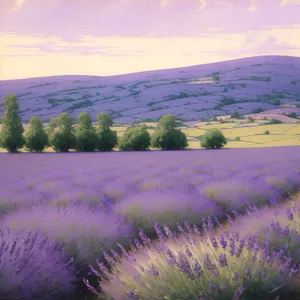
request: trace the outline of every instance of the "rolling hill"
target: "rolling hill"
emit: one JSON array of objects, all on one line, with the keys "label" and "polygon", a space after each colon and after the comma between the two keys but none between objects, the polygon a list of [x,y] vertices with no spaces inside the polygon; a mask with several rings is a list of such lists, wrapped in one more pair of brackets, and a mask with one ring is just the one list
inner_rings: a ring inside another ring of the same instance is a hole
[{"label": "rolling hill", "polygon": [[[214,116],[225,116],[237,111],[242,114],[256,116],[258,112],[265,115],[281,115],[288,111],[300,115],[300,58],[284,56],[259,56],[247,58],[182,68],[145,72],[107,77],[87,76],[59,76],[0,81],[0,98],[1,103],[6,95],[13,93],[18,96],[20,107],[20,112],[23,122],[27,122],[33,115],[41,118],[46,123],[52,118],[62,112],[66,112],[75,117],[82,111],[88,111],[95,120],[96,113],[103,112],[110,114],[113,118],[115,123],[126,124],[138,120],[147,121],[154,120],[167,113],[173,114],[185,121],[206,120]],[[297,122],[287,117],[286,122]],[[1,104],[0,110],[0,117],[3,113],[3,108]]]}]

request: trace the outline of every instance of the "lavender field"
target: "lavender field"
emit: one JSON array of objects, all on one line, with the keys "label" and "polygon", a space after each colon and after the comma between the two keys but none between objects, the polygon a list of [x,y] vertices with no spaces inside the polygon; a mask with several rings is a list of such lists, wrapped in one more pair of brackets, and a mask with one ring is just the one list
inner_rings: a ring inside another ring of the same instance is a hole
[{"label": "lavender field", "polygon": [[[299,292],[300,208],[299,190],[300,184],[300,147],[278,147],[259,149],[234,149],[186,151],[164,151],[93,153],[1,154],[0,207],[1,233],[0,254],[0,299],[96,299],[96,293],[100,299],[280,299],[297,299]],[[286,201],[293,198],[294,204]],[[102,285],[97,284],[97,276]]]}]

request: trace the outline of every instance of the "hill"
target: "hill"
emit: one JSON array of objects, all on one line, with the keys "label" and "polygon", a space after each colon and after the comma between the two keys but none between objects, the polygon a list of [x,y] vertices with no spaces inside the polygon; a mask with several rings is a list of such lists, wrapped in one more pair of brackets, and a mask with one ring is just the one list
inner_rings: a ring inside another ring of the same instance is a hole
[{"label": "hill", "polygon": [[[145,72],[107,77],[87,76],[64,76],[46,77],[4,81],[0,81],[0,92],[1,104],[6,95],[13,93],[18,96],[20,105],[20,112],[23,122],[27,122],[33,115],[41,118],[45,124],[51,118],[62,112],[67,112],[75,118],[82,110],[89,112],[95,120],[96,113],[103,112],[110,114],[113,118],[115,123],[126,124],[138,120],[146,121],[155,120],[162,115],[169,113],[176,115],[184,121],[206,120],[214,116],[221,116],[225,117],[236,111],[243,115],[252,115],[256,118],[258,112],[267,117],[270,110],[270,116],[283,115],[284,109],[300,115],[300,58],[284,56],[260,56],[182,68]],[[288,118],[284,122],[296,122],[295,120]],[[4,114],[2,104],[0,110],[0,115]]]}]

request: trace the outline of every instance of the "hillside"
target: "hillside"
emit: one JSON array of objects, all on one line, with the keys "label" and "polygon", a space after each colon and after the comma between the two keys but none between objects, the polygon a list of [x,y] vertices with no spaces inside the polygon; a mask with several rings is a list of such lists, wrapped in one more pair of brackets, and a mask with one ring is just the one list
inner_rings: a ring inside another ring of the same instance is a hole
[{"label": "hillside", "polygon": [[[85,76],[65,76],[34,78],[18,80],[0,81],[0,92],[1,104],[6,95],[13,93],[18,96],[20,105],[20,112],[23,122],[27,122],[32,115],[39,117],[45,122],[62,112],[67,112],[75,118],[82,110],[89,112],[95,120],[96,113],[103,112],[110,114],[114,119],[115,123],[124,124],[137,120],[149,121],[154,120],[167,113],[173,114],[185,121],[206,120],[214,116],[225,116],[237,111],[244,115],[253,114],[260,108],[267,117],[270,110],[270,115],[282,114],[286,110],[300,115],[300,58],[283,56],[261,56],[168,70],[152,71],[107,77]],[[4,114],[2,104],[0,110],[0,115]]]}]

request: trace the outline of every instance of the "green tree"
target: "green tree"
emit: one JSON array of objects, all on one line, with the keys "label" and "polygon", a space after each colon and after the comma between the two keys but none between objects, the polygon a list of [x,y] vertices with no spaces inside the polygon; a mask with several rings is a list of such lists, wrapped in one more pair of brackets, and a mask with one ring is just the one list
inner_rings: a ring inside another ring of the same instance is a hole
[{"label": "green tree", "polygon": [[109,127],[113,125],[113,121],[112,118],[108,115],[103,113],[99,113],[96,117],[98,122],[98,127],[96,130],[96,135],[97,139],[96,148],[100,151],[110,151],[117,145],[118,141],[117,136],[117,132],[110,129],[111,128]]},{"label": "green tree", "polygon": [[38,118],[34,116],[30,119],[29,126],[30,124],[30,128],[26,131],[25,136],[25,141],[26,141],[25,145],[30,151],[30,152],[34,151],[38,152],[42,152],[47,144],[48,144],[48,138],[47,134],[43,128],[43,126],[42,121]]},{"label": "green tree", "polygon": [[78,121],[78,125],[75,131],[76,140],[76,144],[75,148],[77,151],[86,152],[90,152],[95,150],[97,142],[97,138],[94,127],[92,125],[92,119],[90,115],[86,112],[82,112],[78,115],[77,119]]},{"label": "green tree", "polygon": [[175,129],[176,125],[176,121],[174,115],[169,114],[162,117],[157,124],[157,128],[151,138],[151,146],[154,148],[159,148],[163,150],[181,150],[188,146],[187,138],[185,134],[179,130]]},{"label": "green tree", "polygon": [[163,150],[182,150],[186,147],[188,146],[187,138],[185,134],[179,130],[173,129],[168,131],[166,130],[159,130],[155,132],[154,133],[151,138],[151,146],[154,148],[159,148]]},{"label": "green tree", "polygon": [[157,125],[157,130],[171,130],[176,128],[176,120],[174,116],[170,114],[165,114],[167,115],[162,116],[159,121]]},{"label": "green tree", "polygon": [[201,146],[202,147],[206,149],[219,149],[223,147],[227,144],[227,141],[222,132],[216,128],[211,128],[213,129],[208,130],[208,132],[202,136],[200,144]]},{"label": "green tree", "polygon": [[72,147],[73,149],[76,145],[76,138],[74,132],[74,128],[72,127],[73,123],[73,120],[71,116],[66,113],[61,113],[58,119],[58,127],[54,129],[54,131],[50,134],[49,139],[49,144],[53,147],[55,151],[68,152]]},{"label": "green tree", "polygon": [[120,139],[119,144],[119,148],[120,150],[131,151],[137,151],[146,150],[149,148],[150,144],[150,136],[146,128],[142,127],[138,128],[139,127],[129,127],[131,128],[127,128],[123,135]]},{"label": "green tree", "polygon": [[25,139],[23,135],[24,129],[18,112],[19,108],[17,96],[12,94],[10,94],[4,98],[4,105],[5,112],[2,118],[2,128],[0,134],[0,144],[1,148],[5,148],[10,152],[17,152],[18,149],[23,147],[25,143]]},{"label": "green tree", "polygon": [[235,111],[231,114],[231,118],[236,118],[237,119],[241,118],[241,114],[237,111]]}]

